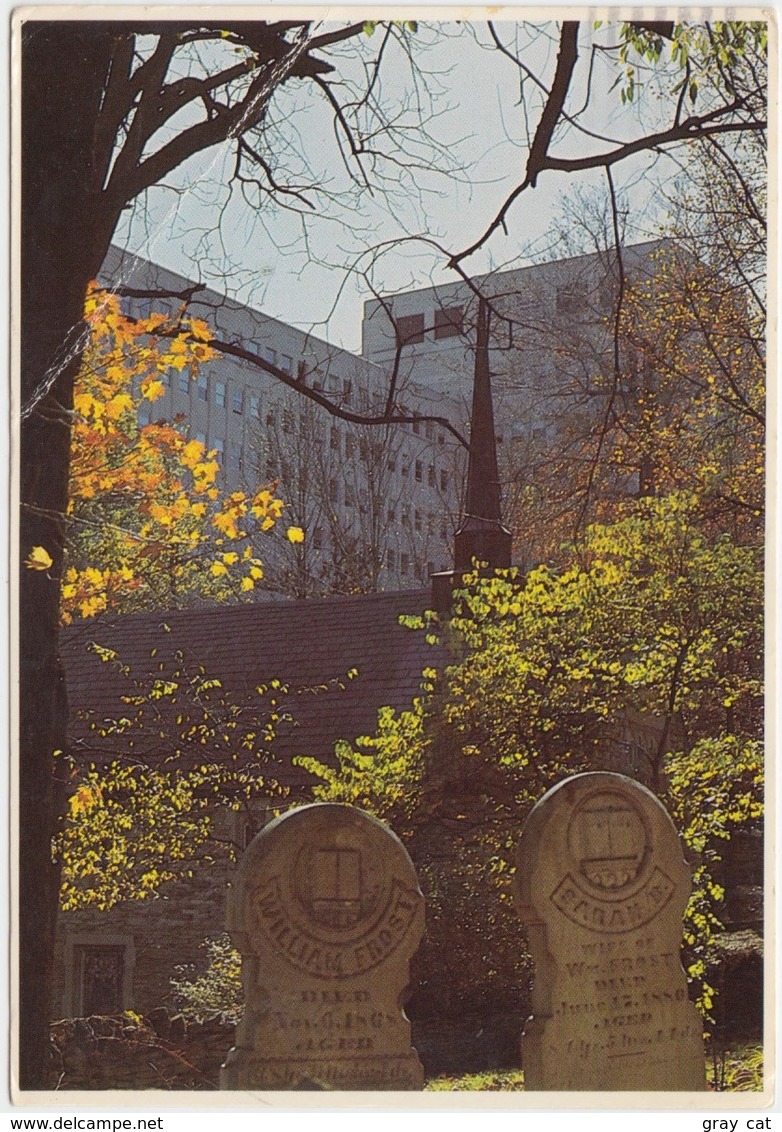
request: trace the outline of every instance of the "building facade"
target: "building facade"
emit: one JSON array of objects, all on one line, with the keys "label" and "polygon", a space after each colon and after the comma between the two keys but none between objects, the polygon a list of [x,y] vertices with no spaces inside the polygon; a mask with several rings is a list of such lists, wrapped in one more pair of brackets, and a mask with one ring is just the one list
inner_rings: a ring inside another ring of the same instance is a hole
[{"label": "building facade", "polygon": [[[139,407],[139,422],[174,421],[217,455],[225,490],[253,489],[273,481],[286,508],[281,530],[292,524],[305,530],[305,544],[295,548],[280,535],[263,540],[267,592],[300,597],[335,592],[413,589],[450,562],[450,548],[459,513],[464,449],[447,430],[431,420],[391,426],[362,425],[341,420],[257,364],[226,354],[204,366],[195,381],[186,372],[164,374],[165,396]],[[218,340],[237,346],[344,409],[363,415],[382,415],[387,395],[387,369],[202,287],[187,302],[187,315],[207,321]],[[177,311],[192,282],[155,264],[112,248],[102,274],[102,284],[135,294],[123,298],[128,313],[142,318],[153,311]],[[401,384],[396,404],[407,414],[444,417],[465,427],[455,400],[408,381]]]},{"label": "building facade", "polygon": [[[451,564],[452,536],[460,520],[466,452],[452,434],[432,420],[380,427],[342,421],[263,368],[263,362],[342,407],[363,415],[383,413],[391,372],[397,373],[396,409],[406,414],[447,418],[462,435],[468,437],[479,297],[488,301],[490,362],[501,483],[508,519],[513,527],[513,497],[548,475],[552,441],[588,433],[607,404],[614,356],[614,317],[620,285],[652,276],[666,240],[623,248],[621,272],[614,252],[581,255],[372,300],[364,304],[360,357],[207,288],[113,247],[104,266],[103,281],[108,286],[158,294],[125,298],[130,314],[181,308],[182,294],[192,289],[186,312],[212,325],[217,339],[247,351],[258,363],[226,354],[205,366],[194,382],[186,372],[167,375],[165,396],[140,408],[140,421],[174,420],[218,456],[226,489],[252,489],[272,481],[287,507],[280,532],[260,548],[266,567],[266,593],[305,597],[330,593],[415,588]],[[280,534],[290,524],[305,530],[305,542],[294,548]],[[523,537],[514,549],[514,560],[527,567]],[[631,473],[618,489],[631,493],[637,485]]]}]

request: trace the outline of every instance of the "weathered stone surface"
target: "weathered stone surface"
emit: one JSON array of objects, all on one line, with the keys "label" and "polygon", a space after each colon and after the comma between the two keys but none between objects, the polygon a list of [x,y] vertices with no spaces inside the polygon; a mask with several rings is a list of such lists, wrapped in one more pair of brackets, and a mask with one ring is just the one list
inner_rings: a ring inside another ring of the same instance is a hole
[{"label": "weathered stone surface", "polygon": [[410,1043],[410,1025],[402,1010],[402,997],[409,980],[409,962],[423,934],[424,909],[413,866],[400,841],[380,822],[356,808],[334,804],[317,804],[294,809],[265,828],[252,842],[241,862],[237,882],[229,898],[228,929],[242,958],[246,1008],[235,1042],[221,1073],[222,1089],[276,1089],[407,1090],[423,1088],[422,1066]]},{"label": "weathered stone surface", "polygon": [[[124,1016],[57,1021],[51,1025],[51,1065],[50,1086],[60,1091],[75,1090],[217,1090],[219,1067],[232,1043],[235,1026],[218,1018],[188,1024],[180,1017],[169,1019],[168,1025],[162,1024],[162,1015],[158,1015],[154,1027],[150,1018],[138,1018],[132,1023]],[[170,1031],[165,1039],[159,1036],[160,1027]],[[179,1038],[172,1038],[173,1032],[179,1032]]]},{"label": "weathered stone surface", "polygon": [[705,1089],[705,1066],[700,1018],[688,998],[685,974],[681,965],[682,917],[690,892],[691,877],[676,830],[662,805],[648,790],[622,775],[600,772],[574,776],[549,791],[531,813],[518,850],[515,895],[536,967],[531,1010],[521,1044],[527,1090],[610,1090],[689,1091]]}]

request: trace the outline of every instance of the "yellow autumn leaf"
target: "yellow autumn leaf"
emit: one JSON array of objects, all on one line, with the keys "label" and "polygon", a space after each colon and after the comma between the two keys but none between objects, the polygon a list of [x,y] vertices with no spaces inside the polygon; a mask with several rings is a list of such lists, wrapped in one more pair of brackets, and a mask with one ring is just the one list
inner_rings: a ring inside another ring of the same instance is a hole
[{"label": "yellow autumn leaf", "polygon": [[129,394],[125,393],[120,393],[107,402],[105,410],[107,417],[112,420],[118,420],[127,412],[132,410],[134,406],[133,401]]},{"label": "yellow autumn leaf", "polygon": [[98,788],[92,789],[86,784],[80,787],[69,799],[69,806],[72,818],[77,817],[79,813],[86,813],[102,800],[101,792]]},{"label": "yellow autumn leaf", "polygon": [[25,561],[26,568],[42,571],[48,570],[53,565],[53,560],[44,547],[40,546],[34,546]]},{"label": "yellow autumn leaf", "polygon": [[141,390],[143,396],[150,401],[154,401],[165,395],[165,387],[162,381],[158,380],[149,380],[142,385]]},{"label": "yellow autumn leaf", "polygon": [[304,532],[301,528],[293,526],[287,529],[286,535],[289,541],[293,544],[303,543],[305,537]]},{"label": "yellow autumn leaf", "polygon": [[199,319],[192,319],[190,323],[190,332],[193,338],[199,341],[207,342],[211,340],[213,336],[213,332],[209,325],[204,321]]},{"label": "yellow autumn leaf", "polygon": [[211,573],[217,577],[225,575],[228,573],[227,567],[222,562],[216,561],[211,565]]},{"label": "yellow autumn leaf", "polygon": [[245,592],[252,590],[254,587],[254,583],[251,577],[244,577],[241,581],[240,586],[241,590]]},{"label": "yellow autumn leaf", "polygon": [[184,446],[182,450],[182,455],[183,461],[188,465],[194,466],[200,462],[204,453],[204,446],[199,440],[190,440]]}]

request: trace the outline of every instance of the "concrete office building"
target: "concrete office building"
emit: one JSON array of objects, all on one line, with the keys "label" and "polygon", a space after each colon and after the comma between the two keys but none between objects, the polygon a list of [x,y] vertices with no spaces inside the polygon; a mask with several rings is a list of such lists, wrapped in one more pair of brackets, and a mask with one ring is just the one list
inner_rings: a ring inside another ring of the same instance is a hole
[{"label": "concrete office building", "polygon": [[[452,535],[458,521],[464,451],[449,432],[430,420],[385,428],[342,421],[252,362],[226,355],[205,365],[195,382],[186,372],[166,375],[164,397],[140,407],[140,422],[179,420],[189,435],[216,452],[221,465],[223,486],[232,491],[278,480],[278,494],[286,503],[285,523],[305,527],[305,547],[294,560],[294,549],[279,535],[267,539],[261,549],[270,590],[301,596],[361,588],[397,589],[416,588],[433,572],[449,565]],[[220,340],[238,346],[344,408],[366,415],[384,411],[389,370],[206,288],[193,289],[187,305],[188,315],[206,320]],[[101,274],[104,285],[132,292],[160,292],[153,296],[131,295],[124,298],[129,312],[142,316],[154,310],[177,310],[194,282],[138,257],[112,247]],[[396,404],[407,413],[444,417],[466,428],[457,400],[408,380],[400,383]]]},{"label": "concrete office building", "polygon": [[[570,429],[587,428],[605,403],[607,385],[598,379],[613,365],[613,310],[620,282],[616,254],[612,250],[492,273],[474,279],[414,290],[364,303],[361,357],[204,287],[193,291],[187,311],[213,325],[216,337],[244,349],[301,384],[319,390],[341,406],[363,414],[383,411],[390,372],[398,372],[397,408],[407,412],[444,417],[468,436],[479,294],[490,301],[489,361],[494,399],[500,480],[506,492],[546,473],[548,446]],[[286,505],[285,522],[305,528],[305,547],[295,550],[277,535],[260,548],[267,570],[267,590],[300,597],[365,589],[391,590],[420,587],[432,573],[449,567],[453,532],[459,524],[465,452],[449,432],[431,421],[380,429],[341,421],[251,362],[227,355],[207,365],[194,383],[186,373],[169,375],[165,397],[140,409],[142,422],[180,419],[188,432],[218,454],[226,488],[249,488],[274,480]],[[103,270],[107,285],[181,295],[193,287],[192,281],[113,247]],[[649,276],[667,241],[655,241],[623,248],[622,267],[626,282]],[[126,300],[137,313],[181,305],[182,299],[134,298]],[[515,558],[524,565],[523,547]]]}]

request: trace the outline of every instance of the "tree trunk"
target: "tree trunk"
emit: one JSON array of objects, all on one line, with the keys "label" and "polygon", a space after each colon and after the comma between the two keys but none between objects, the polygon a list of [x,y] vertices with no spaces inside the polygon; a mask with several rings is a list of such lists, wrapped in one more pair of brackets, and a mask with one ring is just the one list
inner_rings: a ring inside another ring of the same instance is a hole
[{"label": "tree trunk", "polygon": [[[54,752],[66,750],[67,696],[58,650],[58,608],[68,484],[72,395],[82,352],[73,332],[80,327],[87,283],[98,273],[117,219],[101,207],[93,133],[116,32],[104,25],[28,22],[22,34],[21,400],[22,404],[19,617],[20,656],[19,851],[20,998],[18,1083],[21,1089],[47,1088],[48,1028],[52,1013],[52,967],[60,879],[51,854],[51,840],[63,805]],[[24,561],[34,546],[43,546],[53,560],[48,572],[25,568]]]}]

